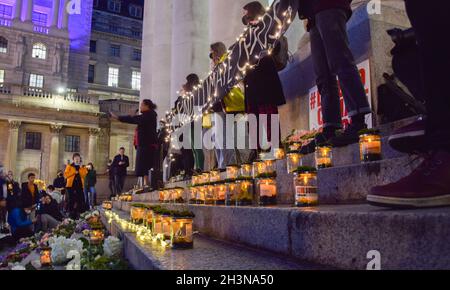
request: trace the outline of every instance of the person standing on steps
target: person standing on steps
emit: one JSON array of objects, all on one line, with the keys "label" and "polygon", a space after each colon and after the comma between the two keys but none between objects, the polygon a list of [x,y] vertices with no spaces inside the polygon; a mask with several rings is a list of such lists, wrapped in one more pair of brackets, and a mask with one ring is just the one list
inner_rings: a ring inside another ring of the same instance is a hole
[{"label": "person standing on steps", "polygon": [[97,204],[97,194],[95,186],[96,186],[97,180],[97,174],[95,169],[93,163],[89,163],[87,166],[87,170],[88,170],[87,174],[85,178],[85,194],[86,206],[87,210],[94,208]]},{"label": "person standing on steps", "polygon": [[107,167],[106,173],[108,174],[108,187],[110,191],[110,195],[109,199],[111,200],[112,198],[116,196],[115,189],[115,178],[114,169],[112,166],[112,160],[109,160]]},{"label": "person standing on steps", "polygon": [[[422,86],[427,93],[427,118],[425,122],[426,151],[423,162],[408,176],[396,182],[386,185],[373,187],[367,199],[370,204],[377,206],[397,208],[418,208],[444,206],[450,206],[450,97],[447,86],[448,80],[448,69],[450,65],[450,46],[448,42],[442,41],[442,35],[447,35],[450,22],[448,16],[450,9],[450,1],[431,0],[427,1],[406,0],[406,9],[415,32],[418,43],[423,76]],[[409,126],[404,129],[403,136],[408,137],[408,131],[417,130],[417,126]]]},{"label": "person standing on steps", "polygon": [[[352,15],[351,4],[352,0],[299,0],[299,17],[304,20],[306,28],[310,34],[313,65],[316,76],[316,81],[321,98],[324,126],[323,131],[311,142],[301,149],[302,154],[313,153],[317,145],[324,143],[330,143],[336,147],[340,147],[359,142],[359,131],[366,128],[365,117],[371,110],[353,54],[350,48],[347,31],[347,22]],[[336,131],[342,128],[341,109],[338,84],[336,78],[337,76],[343,92],[344,101],[349,113],[352,122],[341,135],[337,136]]]},{"label": "person standing on steps", "polygon": [[[135,172],[138,177],[143,177],[144,182],[144,186],[150,186],[148,178],[150,170],[153,168],[158,156],[157,121],[157,115],[156,111],[157,107],[150,99],[146,99],[141,102],[140,107],[141,114],[133,116],[118,116],[112,112],[110,114],[112,119],[115,119],[123,123],[134,124],[138,126],[137,143],[136,166]],[[157,187],[153,183],[152,186]],[[152,182],[156,181],[154,178]]]},{"label": "person standing on steps", "polygon": [[31,210],[30,213],[30,219],[32,220],[35,218],[36,214],[36,208],[39,202],[40,198],[40,192],[38,187],[35,183],[36,175],[33,173],[29,173],[28,176],[28,181],[22,184],[21,189],[21,193],[20,197],[21,201],[21,205],[25,208],[29,208]]},{"label": "person standing on steps", "polygon": [[124,186],[126,177],[127,175],[127,170],[130,164],[129,163],[129,157],[125,155],[125,149],[126,148],[122,147],[119,150],[119,154],[114,157],[111,167],[113,168],[114,174],[115,186],[115,190],[116,194],[121,194],[123,191]]},{"label": "person standing on steps", "polygon": [[67,182],[66,186],[68,194],[69,200],[68,208],[71,218],[76,219],[78,218],[80,214],[84,212],[86,202],[84,198],[84,184],[87,171],[86,167],[82,165],[81,156],[78,152],[73,155],[73,162],[67,165],[64,173],[64,177],[66,178]]}]

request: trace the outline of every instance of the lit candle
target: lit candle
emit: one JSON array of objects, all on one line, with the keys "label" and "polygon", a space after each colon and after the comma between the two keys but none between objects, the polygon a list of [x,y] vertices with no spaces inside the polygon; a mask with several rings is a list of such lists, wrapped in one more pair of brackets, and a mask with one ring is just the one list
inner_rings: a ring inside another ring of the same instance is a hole
[{"label": "lit candle", "polygon": [[332,147],[330,146],[320,146],[316,148],[316,154],[315,152],[316,162],[317,168],[327,168],[332,167]]},{"label": "lit candle", "polygon": [[267,205],[275,205],[276,203],[277,191],[277,186],[276,179],[274,178],[266,178],[262,179],[258,179],[258,189],[259,201],[260,205],[264,206]]},{"label": "lit candle", "polygon": [[287,170],[289,174],[293,173],[301,164],[301,156],[302,156],[299,152],[295,151],[294,151],[287,154]]},{"label": "lit candle", "polygon": [[361,161],[364,162],[378,161],[382,159],[382,149],[381,136],[378,134],[364,134],[360,136],[360,151]]},{"label": "lit candle", "polygon": [[274,155],[275,159],[280,160],[281,160],[285,158],[285,153],[284,149],[280,148],[278,148],[274,150]]},{"label": "lit candle", "polygon": [[226,167],[226,171],[227,179],[236,179],[238,177],[239,171],[239,167],[234,165],[230,166],[228,166]]},{"label": "lit candle", "polygon": [[305,169],[297,172],[294,178],[295,192],[295,202],[296,206],[300,207],[307,206],[314,206],[318,204],[317,179],[317,173],[315,168],[305,168]]}]

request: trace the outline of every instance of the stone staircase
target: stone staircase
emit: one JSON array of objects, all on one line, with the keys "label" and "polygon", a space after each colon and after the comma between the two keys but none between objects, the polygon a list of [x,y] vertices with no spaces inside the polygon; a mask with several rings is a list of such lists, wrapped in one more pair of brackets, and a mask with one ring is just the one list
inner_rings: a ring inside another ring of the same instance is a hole
[{"label": "stone staircase", "polygon": [[[383,160],[366,164],[360,164],[358,144],[333,150],[334,168],[319,170],[318,179],[320,206],[308,208],[293,208],[294,200],[293,175],[287,174],[285,159],[277,162],[278,203],[277,207],[233,207],[178,204],[165,204],[172,209],[183,209],[187,208],[195,213],[194,227],[202,236],[196,237],[194,250],[190,250],[195,260],[207,259],[201,252],[215,251],[219,247],[224,259],[230,261],[225,269],[239,269],[243,268],[266,269],[256,264],[263,261],[250,259],[246,267],[235,261],[233,253],[252,256],[257,251],[266,251],[264,256],[271,261],[279,261],[279,255],[287,258],[285,265],[268,262],[274,269],[296,268],[323,269],[327,267],[343,269],[366,269],[369,260],[367,256],[370,251],[378,251],[381,256],[381,269],[450,269],[450,208],[415,210],[391,210],[373,207],[366,204],[365,200],[368,192],[373,185],[382,184],[394,181],[408,174],[415,167],[413,157],[401,154],[392,150],[387,144],[387,137],[392,130],[412,120],[406,120],[381,127],[383,138]],[[141,257],[150,255],[152,264],[162,263],[161,269],[169,268],[180,269],[182,263],[189,254],[173,251],[169,254],[158,255],[156,250],[138,244],[126,233],[127,243],[134,250],[126,248],[126,252]],[[116,201],[113,209],[128,218],[131,204],[135,202],[152,204],[157,203],[159,196],[157,192],[153,192],[134,196],[131,203]],[[192,261],[186,264],[186,269],[204,269],[208,265]],[[303,165],[314,165],[314,157],[310,155],[303,158]],[[189,182],[179,182],[166,186],[171,187],[177,186],[186,187]],[[172,257],[171,267],[163,266],[167,262],[166,255]],[[222,268],[210,260],[211,270],[215,267]]]}]

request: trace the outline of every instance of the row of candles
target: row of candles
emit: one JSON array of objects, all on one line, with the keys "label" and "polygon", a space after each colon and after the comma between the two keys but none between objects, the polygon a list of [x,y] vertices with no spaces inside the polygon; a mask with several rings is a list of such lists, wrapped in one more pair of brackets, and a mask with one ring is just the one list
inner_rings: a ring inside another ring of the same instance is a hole
[{"label": "row of candles", "polygon": [[158,207],[132,206],[130,210],[131,224],[132,222],[131,229],[136,231],[138,239],[142,241],[160,241],[164,246],[169,245],[173,248],[193,248],[193,216],[191,212],[186,215],[175,215],[169,211]]}]

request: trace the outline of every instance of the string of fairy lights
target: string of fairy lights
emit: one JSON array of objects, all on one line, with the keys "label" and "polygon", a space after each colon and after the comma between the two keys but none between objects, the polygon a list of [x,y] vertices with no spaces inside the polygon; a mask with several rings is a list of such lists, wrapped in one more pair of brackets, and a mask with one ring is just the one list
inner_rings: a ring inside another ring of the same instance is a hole
[{"label": "string of fairy lights", "polygon": [[[217,65],[209,72],[204,80],[200,80],[200,84],[194,87],[191,92],[177,93],[181,98],[176,107],[171,110],[166,112],[166,117],[160,120],[165,123],[165,128],[167,135],[165,142],[170,143],[174,132],[185,125],[198,120],[208,114],[215,104],[223,98],[245,78],[248,72],[256,68],[259,64],[260,59],[265,55],[271,55],[277,43],[287,30],[292,22],[294,9],[291,5],[289,0],[275,0],[271,6],[266,7],[266,14],[260,17],[257,25],[247,26],[228,50],[226,59]],[[173,124],[176,118],[178,124]]]}]

